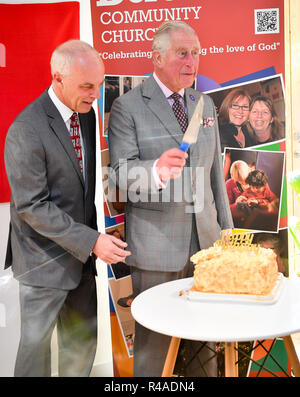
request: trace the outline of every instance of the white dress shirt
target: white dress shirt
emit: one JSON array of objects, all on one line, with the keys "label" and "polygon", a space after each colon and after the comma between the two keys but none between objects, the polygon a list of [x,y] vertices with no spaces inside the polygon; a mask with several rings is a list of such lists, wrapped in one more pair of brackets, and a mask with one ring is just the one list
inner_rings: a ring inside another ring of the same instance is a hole
[{"label": "white dress shirt", "polygon": [[[173,103],[174,103],[174,99],[169,97],[174,93],[174,92],[164,85],[159,79],[155,73],[153,73],[153,76],[163,93],[166,97],[171,107],[172,107]],[[156,187],[158,189],[166,188],[167,184],[163,183],[159,177],[157,173],[156,165],[158,160],[157,158],[154,163],[152,168],[152,172]],[[182,104],[185,109],[184,96],[184,88],[177,93],[181,96]]]}]

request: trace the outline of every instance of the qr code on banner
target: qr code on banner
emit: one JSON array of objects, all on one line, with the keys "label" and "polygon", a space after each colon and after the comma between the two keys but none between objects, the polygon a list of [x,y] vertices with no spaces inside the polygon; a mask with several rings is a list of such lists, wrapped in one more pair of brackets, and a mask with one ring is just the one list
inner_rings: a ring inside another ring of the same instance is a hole
[{"label": "qr code on banner", "polygon": [[254,10],[255,16],[255,34],[279,33],[279,9],[277,8],[273,8],[269,9],[262,9]]}]

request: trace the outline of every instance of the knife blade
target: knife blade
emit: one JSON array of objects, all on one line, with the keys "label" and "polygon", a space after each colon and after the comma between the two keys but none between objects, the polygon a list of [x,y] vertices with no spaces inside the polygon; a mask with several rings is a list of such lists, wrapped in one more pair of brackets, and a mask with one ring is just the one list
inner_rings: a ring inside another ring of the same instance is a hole
[{"label": "knife blade", "polygon": [[200,125],[204,122],[202,116],[204,103],[203,99],[203,95],[202,94],[197,104],[191,120],[183,137],[182,142],[179,147],[179,149],[185,152],[189,149],[190,145],[196,142],[197,140]]}]

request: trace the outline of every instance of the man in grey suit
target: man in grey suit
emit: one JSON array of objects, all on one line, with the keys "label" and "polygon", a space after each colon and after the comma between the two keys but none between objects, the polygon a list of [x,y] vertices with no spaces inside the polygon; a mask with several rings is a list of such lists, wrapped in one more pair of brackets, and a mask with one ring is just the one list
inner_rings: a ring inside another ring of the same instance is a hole
[{"label": "man in grey suit", "polygon": [[78,40],[71,40],[62,44],[53,52],[51,60],[52,85],[25,109],[15,120],[8,131],[5,147],[5,164],[11,190],[11,213],[10,232],[5,267],[11,266],[20,287],[21,335],[15,368],[15,376],[51,376],[50,343],[53,330],[57,324],[59,348],[59,376],[89,376],[95,356],[97,332],[97,307],[95,277],[96,273],[95,258],[98,257],[107,263],[123,262],[130,252],[124,250],[127,244],[114,237],[97,232],[96,210],[94,205],[95,185],[95,132],[96,122],[92,104],[99,96],[104,77],[104,66],[97,52],[88,44]]},{"label": "man in grey suit", "polygon": [[[153,52],[154,73],[139,86],[115,100],[110,114],[109,133],[110,161],[119,185],[120,192],[126,202],[125,215],[126,241],[131,254],[126,263],[131,266],[131,271],[134,296],[158,284],[193,275],[193,268],[190,262],[190,256],[199,250],[210,247],[219,238],[221,230],[229,231],[233,226],[224,180],[217,121],[214,105],[210,97],[190,88],[196,78],[198,70],[200,43],[194,30],[185,23],[177,21],[164,23],[156,32],[153,42]],[[160,376],[169,344],[170,338],[148,330],[136,323],[134,347],[134,376]],[[200,97],[204,98],[203,123],[199,129],[198,140],[190,149],[188,154],[178,149],[182,140],[184,128],[179,125],[185,117],[190,120]],[[210,359],[211,354],[206,347],[200,353],[202,361],[210,361],[204,371],[196,358],[187,369],[187,374],[195,376],[216,376],[216,359]],[[178,120],[172,108],[177,100],[182,111]],[[196,347],[186,348],[187,355],[192,356],[196,351]],[[204,317],[198,321],[205,321]]]}]

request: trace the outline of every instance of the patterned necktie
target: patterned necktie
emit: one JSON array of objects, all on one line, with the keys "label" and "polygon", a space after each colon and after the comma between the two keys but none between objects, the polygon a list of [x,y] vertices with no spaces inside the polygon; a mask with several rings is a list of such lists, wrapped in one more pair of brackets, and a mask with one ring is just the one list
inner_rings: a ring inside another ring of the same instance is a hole
[{"label": "patterned necktie", "polygon": [[180,94],[176,93],[173,93],[170,97],[174,99],[174,104],[173,102],[172,108],[177,119],[181,127],[183,133],[186,131],[188,124],[187,116],[185,112],[184,106],[182,104],[180,100],[181,98]]},{"label": "patterned necktie", "polygon": [[80,136],[79,127],[79,122],[77,113],[73,113],[72,117],[71,115],[70,132],[71,140],[72,140],[76,155],[77,156],[81,172],[83,172],[83,168],[82,149]]}]

